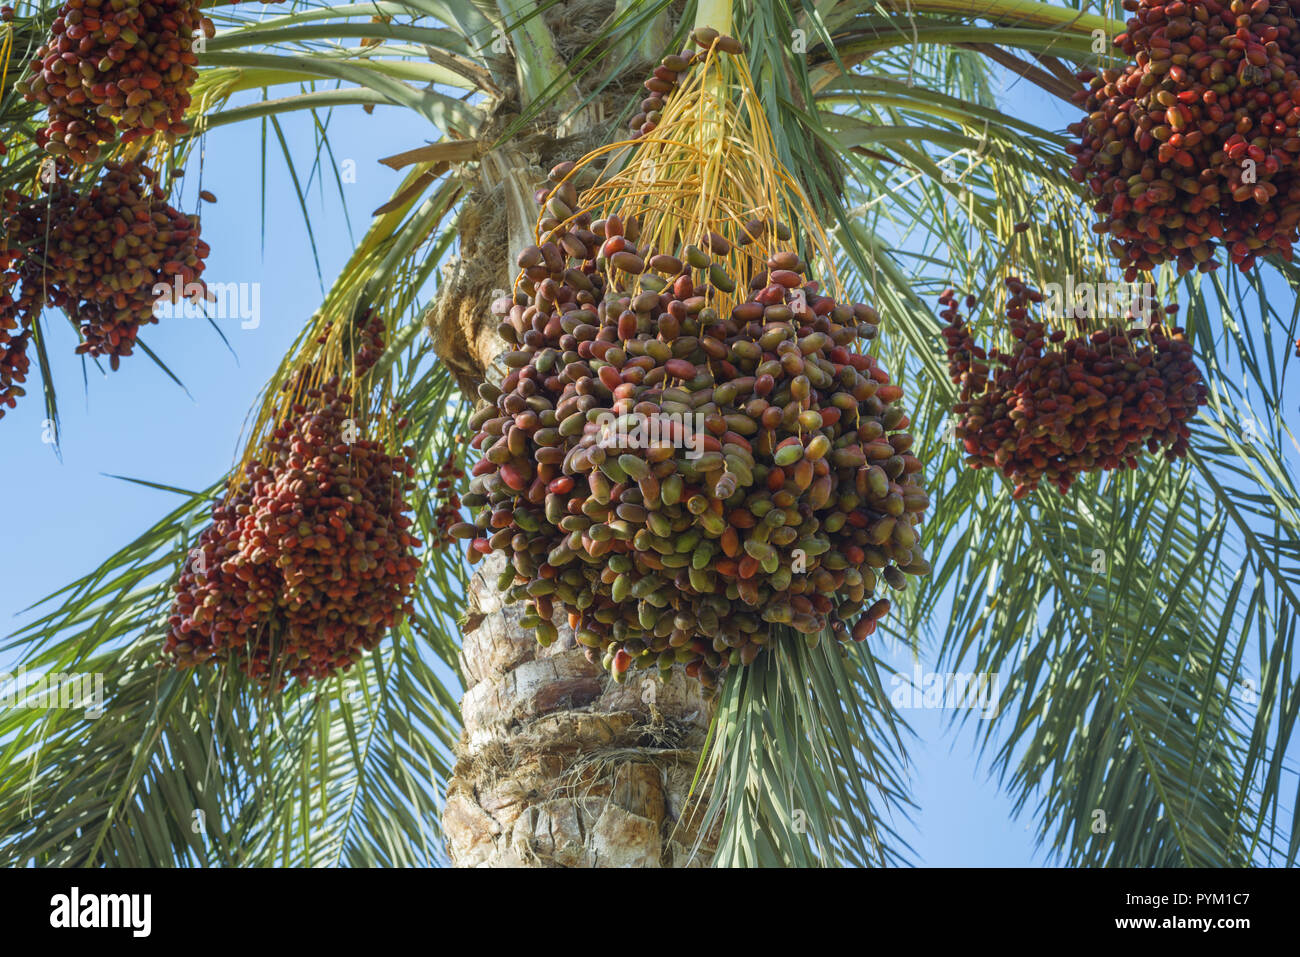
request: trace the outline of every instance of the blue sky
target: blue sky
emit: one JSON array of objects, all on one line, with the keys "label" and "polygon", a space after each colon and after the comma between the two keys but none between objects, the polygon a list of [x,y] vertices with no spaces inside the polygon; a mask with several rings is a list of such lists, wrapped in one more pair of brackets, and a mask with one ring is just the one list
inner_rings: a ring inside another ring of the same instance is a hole
[{"label": "blue sky", "polygon": [[[203,235],[212,248],[205,277],[210,281],[261,284],[261,325],[244,330],[237,319],[221,321],[230,349],[204,320],[170,319],[145,331],[143,338],[185,384],[188,395],[140,352],[106,375],[71,354],[77,337],[58,313],[47,317],[62,419],[62,459],[43,440],[46,429],[35,374],[27,398],[0,423],[5,459],[5,515],[1,542],[10,561],[0,599],[0,632],[8,633],[23,621],[22,608],[93,568],[176,505],[173,495],[108,477],[117,474],[189,489],[205,487],[227,470],[237,452],[242,425],[261,388],[323,295],[291,180],[280,155],[267,155],[264,227],[260,179],[261,131],[255,123],[215,130],[192,156],[178,206],[195,211],[202,157],[202,186],[219,197],[217,205],[203,204]],[[954,733],[944,729],[951,712],[914,710],[905,714],[918,736],[911,749],[915,823],[899,826],[923,866],[1020,866],[1046,863],[1046,855],[1036,850],[1028,818],[1013,820],[1010,802],[975,756],[975,721]],[[361,236],[371,211],[387,200],[401,177],[376,161],[436,137],[435,130],[416,127],[405,113],[379,106],[371,116],[354,107],[337,113],[330,129],[336,158],[356,160],[357,181],[343,186],[354,237]],[[317,177],[309,200],[322,272],[328,283],[353,248],[332,175],[322,191]],[[1052,107],[1022,83],[1015,91],[1017,112],[1058,130],[1071,120],[1064,104]],[[302,160],[312,154],[312,129],[306,117],[289,117],[284,132]],[[901,656],[893,660],[906,673],[912,664]],[[0,670],[14,663],[11,655],[0,658]]]}]

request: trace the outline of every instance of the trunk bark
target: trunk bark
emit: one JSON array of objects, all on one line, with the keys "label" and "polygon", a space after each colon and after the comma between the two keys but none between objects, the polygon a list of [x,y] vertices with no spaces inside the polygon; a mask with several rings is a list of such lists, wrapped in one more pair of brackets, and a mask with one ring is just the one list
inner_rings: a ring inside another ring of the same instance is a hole
[{"label": "trunk bark", "polygon": [[539,647],[532,632],[520,626],[521,605],[504,605],[494,583],[505,561],[495,554],[473,575],[460,659],[469,688],[461,702],[463,729],[443,820],[453,866],[574,867],[670,867],[707,865],[713,847],[707,839],[692,858],[704,804],[699,795],[688,797],[712,712],[698,682],[677,672],[669,682],[634,676],[621,685],[585,657],[562,613],[555,617],[560,637],[548,648]]}]

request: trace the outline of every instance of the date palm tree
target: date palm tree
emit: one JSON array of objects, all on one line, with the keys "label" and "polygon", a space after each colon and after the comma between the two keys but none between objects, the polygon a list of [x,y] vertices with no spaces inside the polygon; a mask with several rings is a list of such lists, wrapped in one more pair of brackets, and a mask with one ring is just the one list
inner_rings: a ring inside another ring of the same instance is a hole
[{"label": "date palm tree", "polygon": [[[1295,446],[1282,406],[1283,360],[1297,320],[1277,299],[1300,275],[1278,260],[1252,273],[1157,277],[1167,298],[1178,300],[1212,393],[1185,460],[1083,479],[1067,496],[1048,489],[1014,501],[1001,478],[967,467],[946,426],[953,399],[933,299],[948,285],[984,295],[1012,265],[1028,277],[1105,276],[1084,190],[1069,177],[1068,137],[1026,117],[1021,98],[1070,102],[1076,68],[1113,62],[1122,13],[1066,0],[831,0],[817,4],[739,0],[374,0],[364,3],[207,7],[219,31],[201,50],[189,134],[166,159],[178,166],[200,136],[232,124],[256,122],[298,180],[303,148],[286,140],[280,119],[308,110],[320,132],[305,159],[331,175],[330,115],[348,109],[403,111],[412,148],[384,162],[403,175],[316,311],[345,321],[377,309],[393,331],[376,382],[405,409],[421,467],[416,528],[433,533],[437,468],[458,454],[476,387],[499,374],[500,341],[488,303],[513,281],[512,252],[532,242],[537,190],[550,166],[620,137],[648,71],[698,23],[742,40],[779,154],[831,233],[849,290],[885,317],[874,351],[904,385],[934,504],[924,532],[935,574],[907,592],[883,630],[944,669],[999,674],[998,713],[979,730],[992,770],[1057,860],[1080,866],[1228,866],[1296,860],[1295,779],[1285,760],[1297,714],[1295,654],[1300,546]],[[134,541],[43,602],[6,645],[29,671],[104,673],[106,712],[93,722],[77,711],[0,710],[0,861],[49,865],[489,865],[504,866],[892,865],[912,858],[897,828],[910,809],[906,726],[881,645],[783,642],[710,694],[681,674],[664,684],[617,684],[585,659],[570,633],[543,650],[496,591],[493,563],[470,569],[454,549],[428,550],[411,616],[351,672],[268,697],[233,672],[155,668],[174,579],[226,477],[215,476]],[[3,97],[4,187],[29,188],[37,172],[36,111],[12,90],[13,68]],[[6,28],[14,66],[31,54],[56,11],[33,1]],[[48,414],[57,420],[56,371],[38,330],[34,342]],[[283,384],[315,318],[265,391]]]}]

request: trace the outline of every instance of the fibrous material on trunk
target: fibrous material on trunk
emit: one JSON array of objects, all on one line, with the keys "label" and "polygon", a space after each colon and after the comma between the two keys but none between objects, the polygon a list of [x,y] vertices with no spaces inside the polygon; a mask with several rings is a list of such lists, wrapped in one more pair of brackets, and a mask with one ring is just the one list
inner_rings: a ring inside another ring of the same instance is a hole
[{"label": "fibrous material on trunk", "polygon": [[[603,129],[558,140],[550,127],[514,137],[479,156],[476,180],[462,202],[457,224],[460,246],[457,255],[448,260],[437,299],[426,320],[437,356],[449,368],[465,395],[473,395],[489,367],[506,346],[497,333],[498,322],[487,306],[510,287],[509,263],[501,251],[530,242],[538,207],[533,195],[537,186],[544,182],[546,169],[563,158],[579,155],[604,136]],[[484,131],[483,139],[489,139],[505,127],[498,124]]]},{"label": "fibrous material on trunk", "polygon": [[704,805],[690,791],[712,711],[698,681],[679,674],[667,683],[619,684],[584,656],[569,627],[557,618],[557,640],[544,649],[537,644],[531,630],[520,625],[523,606],[505,603],[491,583],[505,563],[499,555],[485,560],[472,581],[461,659],[468,689],[461,703],[463,731],[443,820],[452,864],[459,866],[675,867],[709,862],[708,841],[692,856],[698,835],[694,827]]}]

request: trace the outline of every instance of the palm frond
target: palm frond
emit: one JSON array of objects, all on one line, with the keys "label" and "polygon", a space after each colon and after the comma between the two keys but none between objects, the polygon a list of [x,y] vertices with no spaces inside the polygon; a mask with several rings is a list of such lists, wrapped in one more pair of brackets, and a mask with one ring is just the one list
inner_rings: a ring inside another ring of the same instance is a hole
[{"label": "palm frond", "polygon": [[697,775],[697,789],[708,788],[709,797],[698,829],[701,837],[717,832],[713,865],[749,867],[887,866],[906,863],[908,848],[893,825],[910,807],[904,775],[906,728],[890,705],[876,660],[867,654],[845,651],[826,635],[812,648],[801,635],[779,627],[771,635],[768,650],[751,665],[730,676],[721,689],[707,751]]}]

